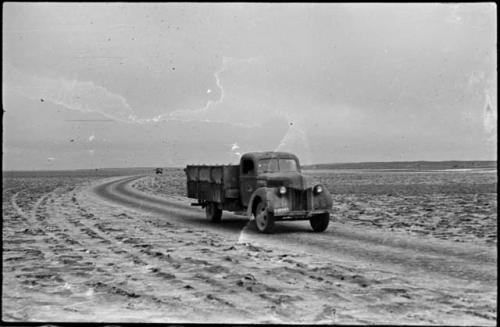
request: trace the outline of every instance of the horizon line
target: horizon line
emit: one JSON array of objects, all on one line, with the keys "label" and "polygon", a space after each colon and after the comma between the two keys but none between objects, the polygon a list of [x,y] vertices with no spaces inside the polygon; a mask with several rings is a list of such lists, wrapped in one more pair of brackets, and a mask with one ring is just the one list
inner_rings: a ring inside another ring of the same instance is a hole
[{"label": "horizon line", "polygon": [[[349,162],[316,163],[310,164],[300,165],[303,167],[317,166],[324,165],[345,165],[356,164],[354,165],[363,164],[374,164],[409,163],[437,163],[456,162],[467,163],[474,162],[483,163],[487,162],[492,163],[497,163],[498,160],[438,160],[434,161],[430,160],[415,160],[413,161],[371,161]],[[44,168],[26,169],[11,170],[9,169],[2,169],[2,172],[14,172],[37,171],[65,171],[88,170],[98,170],[121,169],[146,169],[165,168],[180,169],[185,167],[183,166],[142,166],[138,167],[109,167],[87,168],[70,168],[48,169]],[[224,164],[212,164],[215,165],[226,165]]]}]

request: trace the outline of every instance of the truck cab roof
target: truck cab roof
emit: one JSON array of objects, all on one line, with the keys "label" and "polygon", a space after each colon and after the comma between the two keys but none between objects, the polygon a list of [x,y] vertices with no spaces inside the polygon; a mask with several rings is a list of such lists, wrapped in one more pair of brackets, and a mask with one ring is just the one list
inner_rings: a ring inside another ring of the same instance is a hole
[{"label": "truck cab roof", "polygon": [[292,153],[284,152],[267,151],[265,152],[252,152],[246,153],[240,158],[243,159],[252,159],[254,160],[275,158],[290,159],[294,159],[298,162],[299,162],[298,157]]}]

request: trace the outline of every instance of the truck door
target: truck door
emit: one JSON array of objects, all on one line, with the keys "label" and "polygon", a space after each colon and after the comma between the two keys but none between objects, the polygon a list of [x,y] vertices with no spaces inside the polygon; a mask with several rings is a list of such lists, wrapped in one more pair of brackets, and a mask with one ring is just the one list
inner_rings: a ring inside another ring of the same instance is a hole
[{"label": "truck door", "polygon": [[247,207],[251,196],[257,187],[257,182],[256,175],[257,177],[255,162],[250,158],[243,158],[241,162],[240,185],[241,203],[242,201],[243,206]]}]

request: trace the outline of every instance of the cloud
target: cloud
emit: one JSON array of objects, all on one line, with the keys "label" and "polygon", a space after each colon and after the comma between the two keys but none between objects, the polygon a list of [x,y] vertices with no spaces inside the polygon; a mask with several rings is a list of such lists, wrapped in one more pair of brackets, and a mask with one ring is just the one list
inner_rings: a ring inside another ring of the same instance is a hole
[{"label": "cloud", "polygon": [[[235,115],[235,113],[224,110],[224,114],[221,115],[217,110],[224,101],[226,96],[226,92],[223,86],[222,77],[221,75],[225,72],[237,68],[242,65],[248,65],[255,62],[259,59],[257,58],[238,59],[229,57],[223,57],[222,63],[222,67],[214,73],[215,82],[220,92],[220,97],[216,100],[209,100],[204,107],[193,109],[182,109],[176,110],[167,115],[170,118],[185,121],[197,121],[216,122],[231,123],[229,124],[245,127],[255,127],[260,125],[257,123],[249,123],[241,120],[241,116]],[[164,119],[164,117],[162,116],[157,119]],[[208,93],[212,92],[209,88]],[[239,110],[235,108],[237,112]]]},{"label": "cloud", "polygon": [[237,120],[213,118],[211,109],[224,101],[224,90],[221,79],[220,74],[231,66],[243,63],[251,63],[254,58],[240,60],[224,57],[222,67],[214,73],[216,84],[220,91],[220,97],[217,101],[209,100],[202,108],[188,109],[181,109],[148,118],[139,118],[125,97],[91,81],[81,81],[64,77],[54,78],[37,76],[22,72],[8,63],[4,63],[4,80],[3,87],[4,91],[13,91],[27,98],[43,102],[51,102],[69,109],[84,112],[94,112],[99,113],[110,119],[116,120],[127,123],[136,123],[141,124],[156,123],[162,121],[190,121],[226,123],[241,127],[254,127],[256,124],[243,124]]},{"label": "cloud", "polygon": [[[208,100],[205,105],[199,108],[178,109],[147,118],[139,118],[134,109],[130,106],[125,97],[91,81],[84,81],[62,77],[54,78],[29,74],[21,71],[8,63],[4,63],[4,80],[3,87],[4,91],[14,91],[29,99],[44,102],[49,102],[66,107],[71,110],[100,113],[107,118],[127,123],[147,124],[165,121],[203,122],[208,123],[223,123],[246,128],[259,127],[265,118],[262,114],[262,110],[256,121],[251,120],[256,116],[248,110],[252,105],[241,107],[233,100],[240,98],[241,94],[231,95],[232,100],[229,105],[225,107],[226,89],[223,85],[222,74],[228,71],[237,70],[246,65],[250,65],[258,60],[257,58],[239,59],[224,57],[221,66],[214,74],[215,83],[219,91],[219,98],[215,100]],[[252,90],[251,82],[245,86],[247,90]],[[211,93],[214,91],[209,89],[206,93]],[[237,79],[242,79],[240,74]],[[230,84],[235,84],[233,79]]]},{"label": "cloud", "polygon": [[114,93],[102,86],[94,84],[92,81],[80,81],[63,77],[56,78],[42,77],[25,73],[8,64],[4,64],[4,90],[12,90],[27,98],[43,102],[47,101],[59,105],[63,106],[71,110],[75,110],[83,112],[96,112],[101,114],[108,118],[125,122],[133,121],[134,118],[133,111],[123,96]]}]

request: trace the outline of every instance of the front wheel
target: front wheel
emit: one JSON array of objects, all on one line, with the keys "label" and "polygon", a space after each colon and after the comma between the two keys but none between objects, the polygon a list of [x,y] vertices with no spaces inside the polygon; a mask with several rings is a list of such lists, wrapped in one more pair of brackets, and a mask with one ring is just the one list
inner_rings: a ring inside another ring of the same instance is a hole
[{"label": "front wheel", "polygon": [[264,201],[262,201],[258,203],[255,213],[255,219],[256,225],[259,231],[263,233],[270,233],[273,231],[274,227],[274,215],[267,210],[267,206]]},{"label": "front wheel", "polygon": [[216,203],[212,202],[209,202],[206,206],[205,208],[206,214],[207,219],[213,222],[221,222],[222,210],[218,208]]},{"label": "front wheel", "polygon": [[314,216],[310,218],[310,222],[312,229],[313,227],[314,232],[322,232],[326,230],[329,224],[330,213],[321,213],[323,214],[314,215]]}]

